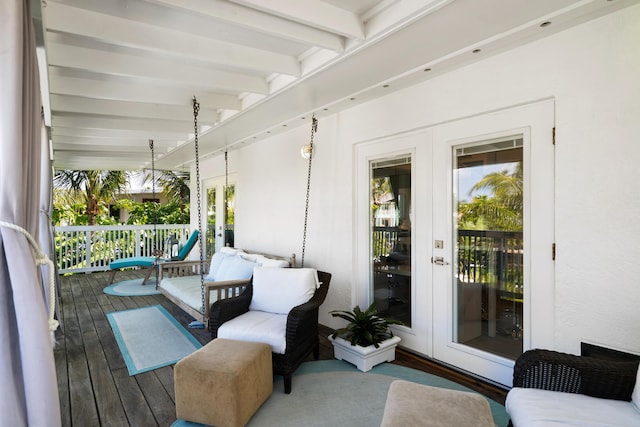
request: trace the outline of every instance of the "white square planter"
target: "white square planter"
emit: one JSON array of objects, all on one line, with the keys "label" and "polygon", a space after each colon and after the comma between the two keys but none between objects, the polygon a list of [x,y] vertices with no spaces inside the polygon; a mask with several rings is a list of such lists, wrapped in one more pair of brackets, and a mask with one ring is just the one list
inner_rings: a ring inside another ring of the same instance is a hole
[{"label": "white square planter", "polygon": [[367,347],[363,347],[358,345],[354,346],[348,341],[338,337],[334,338],[330,336],[327,338],[334,344],[334,357],[339,360],[343,360],[353,364],[361,371],[366,372],[373,368],[376,365],[385,362],[390,362],[395,360],[395,348],[400,341],[400,337],[396,336],[382,342],[378,348],[372,345]]}]

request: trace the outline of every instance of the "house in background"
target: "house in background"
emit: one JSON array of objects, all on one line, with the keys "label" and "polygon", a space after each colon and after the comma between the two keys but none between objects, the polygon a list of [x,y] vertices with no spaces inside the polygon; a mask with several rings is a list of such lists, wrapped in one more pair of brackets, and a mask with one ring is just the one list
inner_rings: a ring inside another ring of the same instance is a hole
[{"label": "house in background", "polygon": [[[314,141],[304,265],[333,273],[330,292],[321,310],[320,322],[332,328],[342,325],[328,311],[368,304],[380,295],[402,306],[405,325],[394,329],[408,350],[504,385],[510,385],[514,358],[501,348],[546,348],[579,354],[581,341],[640,354],[640,292],[637,282],[640,271],[640,192],[635,184],[640,170],[640,79],[640,5],[635,1],[428,1],[407,14],[408,2],[347,2],[371,6],[365,28],[375,28],[377,22],[405,13],[398,23],[371,37],[348,35],[342,52],[315,51],[313,72],[289,68],[279,59],[280,73],[260,83],[248,78],[255,92],[236,98],[208,96],[224,80],[232,93],[239,80],[222,73],[196,74],[204,65],[195,58],[196,44],[184,51],[187,74],[174,78],[199,100],[202,109],[200,157],[196,170],[193,136],[178,143],[134,129],[139,118],[107,117],[140,113],[131,100],[136,93],[121,91],[132,68],[149,76],[160,88],[167,69],[117,61],[136,53],[124,47],[111,53],[107,46],[120,36],[106,26],[102,40],[79,20],[65,21],[70,12],[93,20],[102,14],[109,23],[125,23],[121,10],[111,16],[105,5],[92,10],[75,3],[49,1],[44,13],[51,105],[54,164],[69,169],[82,162],[103,169],[112,154],[111,167],[149,167],[135,155],[144,152],[147,138],[157,137],[166,147],[157,160],[161,168],[188,167],[192,177],[191,206],[196,206],[196,176],[200,177],[203,198],[231,182],[235,187],[235,246],[258,251],[300,256],[303,243],[308,162],[300,156],[301,147],[309,143],[312,114],[319,120]],[[501,254],[520,254],[521,276],[517,297],[506,298],[496,290],[474,289],[458,275],[461,233],[455,220],[461,195],[458,178],[468,159],[499,166],[505,157],[523,164],[522,248],[501,250]],[[395,237],[393,251],[405,257],[402,265],[382,268],[373,251],[374,229],[371,213],[372,178],[384,176],[395,182],[394,198],[406,235]],[[155,92],[147,79],[140,88],[151,94],[145,108],[157,117],[155,134],[193,128],[190,107],[175,109],[161,106],[163,99],[176,96],[176,86]],[[81,140],[83,132],[75,129],[115,127],[115,122],[137,132],[122,139],[107,139],[96,130],[91,144]],[[140,27],[152,24],[169,1],[160,1],[147,11],[135,1],[129,11]],[[164,47],[133,31],[129,36],[150,50],[154,63],[162,64]],[[282,19],[302,20],[302,11],[279,10]],[[201,80],[210,86],[201,97],[190,84]],[[194,21],[203,23],[216,12],[201,10]],[[246,55],[268,68],[269,57]],[[376,276],[389,280],[389,288],[376,287]],[[183,5],[175,17],[197,13]],[[73,104],[94,94],[104,100]],[[335,6],[342,2],[316,1],[314,6]],[[497,344],[469,343],[482,336]],[[166,45],[172,40],[170,33],[157,33]],[[196,30],[202,36],[215,29],[202,26]],[[238,63],[226,66],[229,73],[245,66]],[[315,26],[329,26],[318,13]],[[484,321],[482,329],[473,331],[473,321]],[[508,311],[508,304],[518,302],[519,311]],[[197,211],[192,209],[192,226],[197,227]],[[251,14],[247,22],[258,23],[258,15]],[[225,103],[226,107],[208,108],[213,103]],[[98,78],[106,68],[110,79]]]}]

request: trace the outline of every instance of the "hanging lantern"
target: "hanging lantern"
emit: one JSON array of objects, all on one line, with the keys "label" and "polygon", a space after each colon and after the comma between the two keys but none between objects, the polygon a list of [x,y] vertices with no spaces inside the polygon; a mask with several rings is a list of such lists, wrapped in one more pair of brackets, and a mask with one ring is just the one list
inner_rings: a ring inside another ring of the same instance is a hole
[{"label": "hanging lantern", "polygon": [[180,249],[180,244],[174,233],[166,239],[165,244],[165,258],[172,260],[177,260]]}]

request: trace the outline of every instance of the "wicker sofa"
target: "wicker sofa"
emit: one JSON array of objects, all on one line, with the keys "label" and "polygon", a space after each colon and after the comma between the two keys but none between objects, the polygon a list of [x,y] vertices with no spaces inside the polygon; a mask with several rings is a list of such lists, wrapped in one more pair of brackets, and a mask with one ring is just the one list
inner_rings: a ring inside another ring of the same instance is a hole
[{"label": "wicker sofa", "polygon": [[638,360],[613,360],[606,358],[579,356],[547,350],[536,349],[525,352],[517,359],[514,369],[513,387],[507,395],[505,406],[511,419],[510,425],[516,427],[559,426],[564,425],[595,426],[640,426],[640,385],[638,379]]}]

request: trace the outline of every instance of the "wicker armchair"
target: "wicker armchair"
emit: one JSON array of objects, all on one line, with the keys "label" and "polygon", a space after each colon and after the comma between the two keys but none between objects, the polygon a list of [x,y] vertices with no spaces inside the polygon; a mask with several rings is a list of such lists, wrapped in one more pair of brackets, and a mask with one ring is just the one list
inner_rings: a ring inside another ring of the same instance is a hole
[{"label": "wicker armchair", "polygon": [[[293,373],[309,354],[313,353],[315,361],[319,358],[318,313],[320,305],[325,301],[332,274],[326,272],[318,271],[318,280],[322,283],[309,301],[292,309],[287,315],[286,328],[286,349],[284,354],[272,353],[273,373],[284,376],[284,387],[287,394],[291,392],[292,377]],[[209,328],[213,339],[218,338],[218,330],[222,324],[243,314],[248,312],[253,294],[253,283],[251,282],[242,294],[236,297],[217,301],[210,308]]]},{"label": "wicker armchair", "polygon": [[[580,356],[553,351],[536,349],[527,351],[517,359],[514,367],[513,388],[532,388],[551,391],[581,394],[598,398],[625,401],[630,401],[636,382],[636,376],[638,372],[638,361],[627,360],[623,361]],[[510,421],[509,425],[514,426]]]}]

